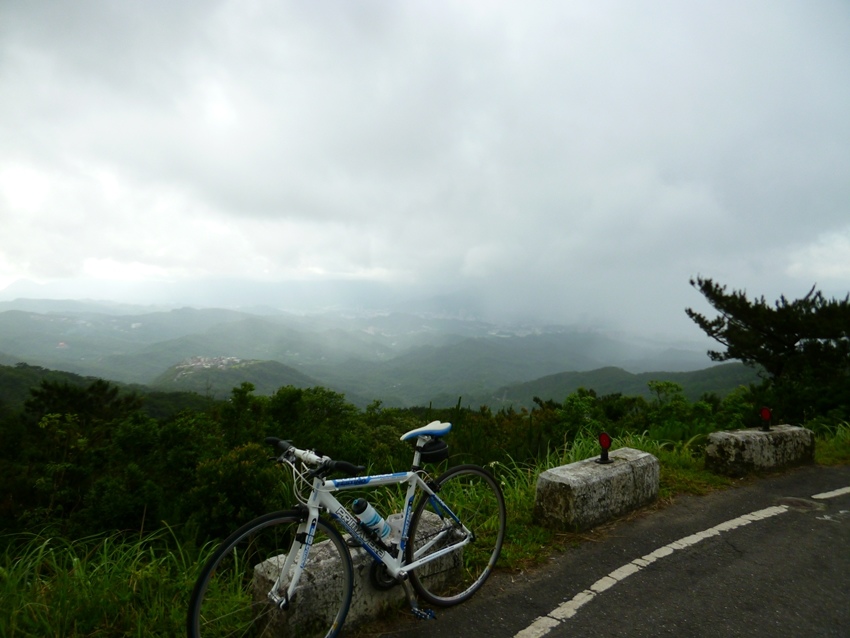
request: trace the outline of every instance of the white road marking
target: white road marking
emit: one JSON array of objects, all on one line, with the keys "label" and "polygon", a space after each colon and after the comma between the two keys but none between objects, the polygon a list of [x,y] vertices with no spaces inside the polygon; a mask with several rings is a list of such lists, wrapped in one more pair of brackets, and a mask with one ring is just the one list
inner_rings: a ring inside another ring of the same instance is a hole
[{"label": "white road marking", "polygon": [[[514,638],[540,638],[565,621],[575,616],[580,608],[601,593],[656,561],[711,537],[789,511],[787,505],[766,508],[726,521],[706,530],[688,536],[661,547],[650,553],[620,567],[591,585],[589,589],[581,591],[571,599],[564,602],[545,616],[539,617],[529,626],[516,634]],[[820,500],[838,497],[850,493],[850,486],[827,492],[816,494],[811,498]],[[818,518],[824,520],[836,520],[826,516]]]},{"label": "white road marking", "polygon": [[813,499],[828,499],[847,494],[850,494],[850,487],[844,487],[846,488],[837,489],[829,492],[821,493],[812,496]]},{"label": "white road marking", "polygon": [[[592,600],[599,594],[607,590],[656,561],[677,551],[694,545],[706,539],[737,528],[787,512],[789,508],[783,505],[766,508],[726,521],[706,530],[688,536],[661,547],[651,553],[623,565],[592,584],[589,589],[580,592],[571,599],[563,603],[546,615],[537,618],[527,627],[516,634],[514,638],[540,638],[565,621],[575,616],[580,608]],[[832,496],[818,495],[814,497],[829,498]],[[844,493],[849,490],[835,490]]]}]

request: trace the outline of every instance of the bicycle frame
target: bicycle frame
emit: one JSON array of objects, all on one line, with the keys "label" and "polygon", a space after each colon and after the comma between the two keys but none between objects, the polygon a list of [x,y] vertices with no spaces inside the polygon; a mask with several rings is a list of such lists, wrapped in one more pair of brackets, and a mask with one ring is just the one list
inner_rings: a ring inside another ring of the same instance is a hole
[{"label": "bicycle frame", "polygon": [[[278,606],[285,607],[296,591],[300,577],[312,547],[317,521],[322,510],[326,511],[376,560],[384,564],[391,576],[395,578],[454,551],[472,541],[472,533],[421,477],[417,471],[402,472],[331,480],[314,476],[310,495],[306,502],[307,514],[306,520],[298,527],[298,532],[275,583],[267,597]],[[407,483],[404,512],[397,555],[393,555],[368,535],[360,525],[359,520],[332,493],[368,486],[369,490],[383,486],[398,485]],[[435,535],[433,539],[419,550],[411,563],[405,563],[408,535],[416,493],[421,490],[428,498],[433,499],[438,508],[460,526],[463,532],[463,538],[423,558],[416,558],[450,533],[448,529],[444,529]],[[285,596],[277,596],[283,577],[292,573]]]},{"label": "bicycle frame", "polygon": [[[507,510],[500,484],[488,469],[470,463],[454,465],[432,479],[429,469],[449,458],[449,447],[442,438],[450,432],[452,424],[435,421],[402,434],[400,440],[415,444],[410,471],[360,476],[367,467],[297,447],[285,439],[266,437],[265,442],[276,450],[273,459],[292,472],[291,488],[296,507],[259,516],[232,532],[207,559],[197,579],[188,603],[187,634],[191,638],[212,638],[223,635],[245,635],[248,630],[291,630],[295,635],[336,637],[354,604],[359,616],[374,601],[363,598],[355,603],[355,592],[368,597],[364,587],[384,591],[398,584],[408,599],[413,616],[422,620],[437,617],[432,609],[419,607],[419,599],[438,607],[449,607],[465,602],[484,584],[496,564],[505,537]],[[392,534],[379,525],[371,509],[361,518],[353,513],[362,511],[355,497],[376,493],[379,488],[386,497],[380,509],[400,512],[389,517]]]}]

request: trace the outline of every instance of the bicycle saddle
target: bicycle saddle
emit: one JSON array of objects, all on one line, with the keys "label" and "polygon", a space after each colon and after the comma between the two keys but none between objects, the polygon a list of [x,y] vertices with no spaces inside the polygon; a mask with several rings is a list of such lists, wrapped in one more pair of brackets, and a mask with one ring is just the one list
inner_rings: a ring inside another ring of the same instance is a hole
[{"label": "bicycle saddle", "polygon": [[437,420],[419,428],[407,432],[400,437],[400,440],[404,441],[421,436],[428,436],[439,437],[448,434],[452,427],[452,423],[442,422]]}]

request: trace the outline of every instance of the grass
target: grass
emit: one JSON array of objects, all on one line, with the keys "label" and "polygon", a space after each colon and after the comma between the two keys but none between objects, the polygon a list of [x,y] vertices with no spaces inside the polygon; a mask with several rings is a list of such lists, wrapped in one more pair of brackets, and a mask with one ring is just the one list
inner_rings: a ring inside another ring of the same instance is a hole
[{"label": "grass", "polygon": [[832,427],[827,427],[819,435],[816,440],[815,462],[821,465],[837,465],[847,463],[850,458],[850,423],[846,422],[842,422]]},{"label": "grass", "polygon": [[[22,534],[0,538],[0,637],[113,636],[182,636],[188,597],[201,565],[214,547],[194,548],[180,544],[171,530],[167,529],[135,539],[117,535],[104,535],[72,541],[38,534]],[[578,535],[560,534],[534,525],[533,508],[537,476],[545,469],[598,455],[598,444],[594,435],[579,436],[573,443],[553,450],[539,463],[493,463],[490,468],[502,486],[508,511],[508,531],[500,563],[503,569],[522,569],[541,564],[548,556],[580,541]],[[661,463],[660,502],[662,506],[680,494],[703,494],[730,486],[732,481],[705,471],[698,439],[683,443],[657,441],[644,434],[632,434],[614,440],[614,447],[631,447],[655,454]],[[842,423],[819,434],[816,443],[816,462],[823,465],[850,463],[850,424]]]},{"label": "grass", "polygon": [[167,529],[138,539],[128,540],[112,534],[73,541],[34,534],[25,534],[3,538],[5,545],[0,562],[0,636],[175,636],[183,626],[188,597],[201,562],[197,553],[183,550]]}]

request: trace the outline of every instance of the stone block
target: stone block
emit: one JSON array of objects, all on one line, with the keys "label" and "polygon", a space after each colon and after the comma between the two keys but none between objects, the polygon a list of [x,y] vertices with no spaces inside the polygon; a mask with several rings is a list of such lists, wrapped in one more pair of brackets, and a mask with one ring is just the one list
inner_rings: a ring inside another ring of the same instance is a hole
[{"label": "stone block", "polygon": [[776,470],[814,462],[815,438],[813,431],[801,427],[788,425],[776,425],[768,431],[753,429],[718,432],[710,434],[705,451],[705,464],[707,469],[716,473],[731,476],[743,476],[753,472]]},{"label": "stone block", "polygon": [[658,496],[660,472],[659,460],[651,454],[630,448],[620,448],[609,453],[611,464],[598,464],[594,458],[547,470],[540,474],[537,482],[534,515],[536,522],[547,527],[570,531],[582,531],[608,521],[654,501]]},{"label": "stone block", "polygon": [[[293,606],[291,610],[274,615],[263,635],[279,638],[295,637],[299,635],[299,627],[308,620],[308,616],[319,616],[329,623],[335,611],[332,600],[327,599],[326,584],[340,577],[338,554],[329,546],[330,540],[315,544],[310,555],[315,557],[318,567],[309,578],[302,578],[299,584],[299,595],[310,600],[310,607]],[[344,626],[349,628],[364,621],[376,618],[386,609],[407,600],[403,586],[397,585],[387,590],[379,590],[373,586],[370,575],[373,559],[363,548],[350,548],[349,552],[352,558],[354,587],[351,605]],[[444,583],[457,576],[462,565],[462,551],[444,556],[420,568],[420,575],[423,580],[432,584]],[[285,560],[286,554],[281,554],[255,566],[253,584],[255,601],[263,603]],[[436,532],[441,527],[441,519],[433,513],[425,511],[422,520],[423,530]],[[402,514],[393,514],[386,519],[390,522],[404,518]]]}]

